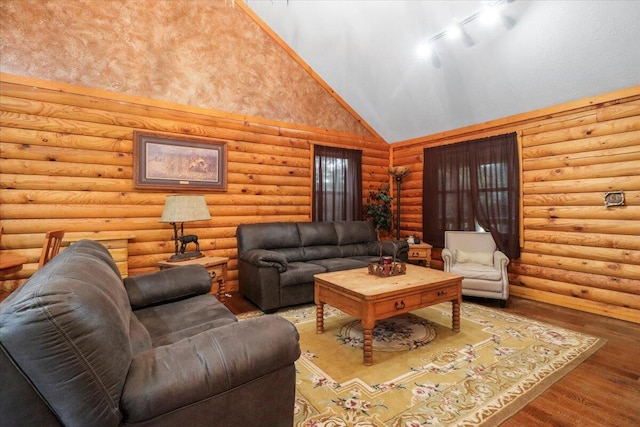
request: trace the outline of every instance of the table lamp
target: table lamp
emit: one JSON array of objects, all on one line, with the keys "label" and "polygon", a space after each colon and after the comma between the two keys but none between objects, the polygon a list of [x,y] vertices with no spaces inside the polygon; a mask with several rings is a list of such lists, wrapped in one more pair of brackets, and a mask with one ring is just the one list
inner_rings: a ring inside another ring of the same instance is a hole
[{"label": "table lamp", "polygon": [[[184,222],[207,220],[211,218],[206,202],[205,197],[201,195],[169,195],[166,198],[163,212],[159,222],[164,223],[169,223],[173,226],[174,238],[174,255],[170,257],[168,261],[173,262],[177,262],[202,257],[204,256],[199,249],[198,237],[194,234],[184,235]],[[196,247],[195,251],[186,252],[186,248],[189,243],[194,243]],[[180,233],[178,236],[178,223],[180,223]],[[181,243],[179,248],[178,242]]]}]

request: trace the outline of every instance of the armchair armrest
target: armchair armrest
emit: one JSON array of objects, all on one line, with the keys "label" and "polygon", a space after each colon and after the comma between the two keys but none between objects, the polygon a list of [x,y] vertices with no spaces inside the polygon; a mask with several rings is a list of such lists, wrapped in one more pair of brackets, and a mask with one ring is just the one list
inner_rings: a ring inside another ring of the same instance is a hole
[{"label": "armchair armrest", "polygon": [[500,251],[495,251],[494,254],[494,258],[493,260],[494,264],[494,268],[501,270],[502,268],[506,268],[510,261],[508,257],[503,253]]},{"label": "armchair armrest", "polygon": [[287,270],[287,260],[283,254],[273,251],[262,249],[254,249],[245,252],[241,257],[242,260],[257,267],[275,267],[281,273]]},{"label": "armchair armrest", "polygon": [[121,398],[121,406],[127,423],[142,422],[185,406],[191,405],[234,388],[294,363],[300,355],[298,332],[291,323],[277,316],[268,315],[209,330],[170,345],[157,347],[141,354],[132,361]]},{"label": "armchair armrest", "polygon": [[206,269],[200,265],[190,265],[172,268],[151,273],[127,277],[123,281],[132,309],[138,309],[148,306],[180,299],[187,297],[209,293],[211,288],[211,279]]},{"label": "armchair armrest", "polygon": [[441,252],[441,255],[444,262],[444,271],[450,271],[454,261],[453,257],[453,253],[447,248],[443,248]]}]

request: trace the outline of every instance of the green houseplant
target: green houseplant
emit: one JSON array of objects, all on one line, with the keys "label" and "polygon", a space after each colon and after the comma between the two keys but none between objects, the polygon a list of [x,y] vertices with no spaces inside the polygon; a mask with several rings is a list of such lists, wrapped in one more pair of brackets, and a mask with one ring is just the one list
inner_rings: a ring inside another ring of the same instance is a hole
[{"label": "green houseplant", "polygon": [[393,198],[389,193],[389,185],[382,186],[376,191],[370,191],[370,196],[365,207],[365,219],[373,223],[375,228],[378,233],[389,233],[392,228],[392,218],[393,216],[391,204]]}]

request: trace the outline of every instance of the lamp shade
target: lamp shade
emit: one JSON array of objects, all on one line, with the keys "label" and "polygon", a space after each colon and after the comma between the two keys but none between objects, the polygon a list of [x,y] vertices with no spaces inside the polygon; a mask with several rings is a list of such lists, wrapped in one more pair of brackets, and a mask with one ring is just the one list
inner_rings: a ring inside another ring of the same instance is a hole
[{"label": "lamp shade", "polygon": [[397,166],[395,167],[389,167],[388,171],[389,173],[390,174],[396,178],[401,178],[410,173],[410,169],[408,167],[402,166]]},{"label": "lamp shade", "polygon": [[169,195],[166,198],[163,212],[159,222],[166,223],[178,223],[211,219],[211,217],[206,202],[205,197],[201,195]]}]

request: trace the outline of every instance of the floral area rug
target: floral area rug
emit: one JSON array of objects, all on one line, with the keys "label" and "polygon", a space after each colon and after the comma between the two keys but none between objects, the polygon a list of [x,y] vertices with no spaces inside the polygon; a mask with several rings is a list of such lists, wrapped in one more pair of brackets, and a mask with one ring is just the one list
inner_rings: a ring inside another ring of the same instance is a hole
[{"label": "floral area rug", "polygon": [[333,427],[344,426],[488,426],[497,425],[515,413],[552,384],[600,348],[605,340],[552,326],[504,312],[465,302],[461,308],[461,331],[456,333],[451,330],[451,303],[443,303],[378,323],[374,332],[373,366],[363,365],[362,332],[356,319],[325,305],[325,332],[317,335],[315,327],[315,306],[307,306],[277,313],[295,324],[299,332],[302,355],[296,363],[297,372],[295,426]]}]

